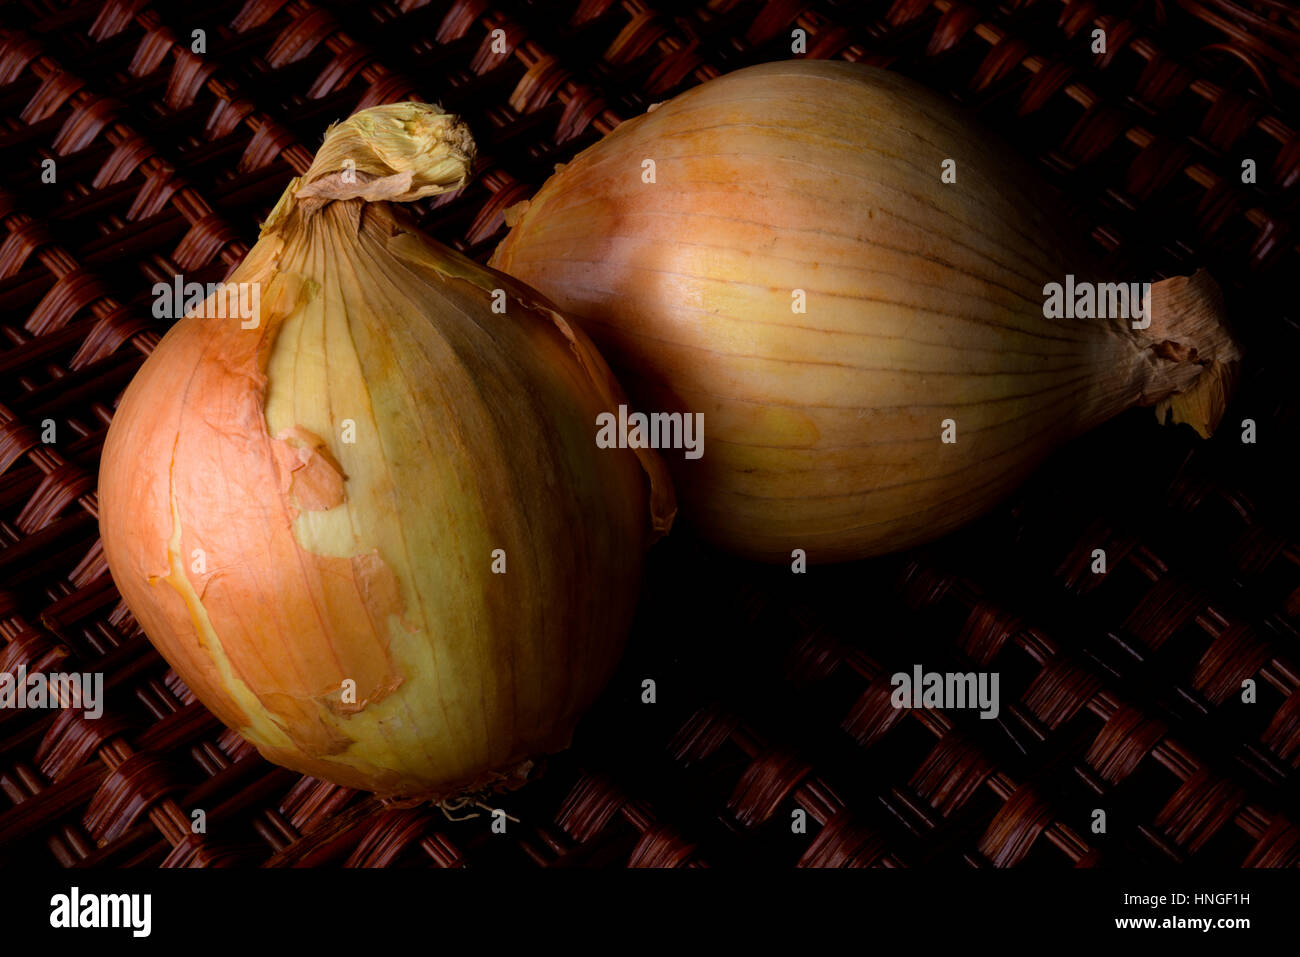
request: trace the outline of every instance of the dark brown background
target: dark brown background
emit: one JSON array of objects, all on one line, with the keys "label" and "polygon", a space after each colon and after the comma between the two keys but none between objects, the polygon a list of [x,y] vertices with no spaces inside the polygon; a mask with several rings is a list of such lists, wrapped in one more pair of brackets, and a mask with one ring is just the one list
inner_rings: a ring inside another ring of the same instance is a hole
[{"label": "dark brown background", "polygon": [[[1109,866],[1170,862],[1289,867],[1300,863],[1300,537],[1297,533],[1295,222],[1300,175],[1295,12],[1280,2],[799,2],[790,0],[477,2],[32,3],[0,5],[0,655],[0,669],[105,671],[108,710],[99,722],[72,713],[0,711],[0,864],[9,866],[307,864],[365,866]],[[155,280],[219,281],[255,241],[257,221],[309,159],[327,124],[364,106],[411,97],[438,101],[469,119],[481,147],[476,181],[463,192],[423,206],[422,225],[444,241],[483,260],[502,235],[501,209],[529,195],[553,167],[625,119],[693,84],[750,63],[787,57],[793,28],[806,30],[810,54],[888,65],[966,103],[1042,167],[1113,262],[1154,277],[1208,266],[1223,285],[1250,361],[1222,433],[1208,443],[1135,410],[1066,449],[1006,506],[966,531],[915,553],[795,575],[711,554],[683,528],[655,549],[641,615],[623,667],[569,752],[552,760],[543,779],[499,802],[518,821],[493,836],[484,817],[452,823],[436,808],[402,809],[270,766],[201,708],[144,639],[111,585],[97,545],[95,473],[113,403],[164,329],[149,310]],[[890,708],[888,675],[918,663],[930,670],[998,670],[1001,719]],[[189,835],[189,810],[207,810],[208,833]],[[1107,29],[1108,54],[1088,52],[1094,26]],[[640,704],[640,681],[655,678],[659,703]],[[1258,162],[1258,185],[1239,182],[1244,157]],[[511,53],[492,55],[488,36],[503,28]],[[1108,575],[1087,571],[1097,547],[1108,552]],[[188,53],[192,29],[206,29],[207,53]],[[1244,417],[1257,421],[1258,444],[1239,442]],[[39,182],[43,159],[57,159],[57,184]],[[1258,704],[1240,703],[1243,679],[1258,682]],[[1091,833],[1092,808],[1107,810],[1107,833]],[[795,807],[809,813],[807,834],[790,832]],[[59,442],[39,442],[44,419],[58,422]]]}]

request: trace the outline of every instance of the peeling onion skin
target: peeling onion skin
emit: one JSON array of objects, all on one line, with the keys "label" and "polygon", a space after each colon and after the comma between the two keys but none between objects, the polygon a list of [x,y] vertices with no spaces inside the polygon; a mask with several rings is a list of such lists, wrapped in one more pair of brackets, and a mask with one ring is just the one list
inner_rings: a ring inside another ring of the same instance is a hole
[{"label": "peeling onion skin", "polygon": [[[595,417],[627,400],[593,346],[539,295],[440,246],[420,233],[396,207],[366,198],[404,200],[462,185],[474,150],[462,126],[424,105],[402,104],[368,110],[332,130],[308,175],[293,181],[248,256],[227,281],[261,283],[260,325],[243,330],[238,319],[185,317],[172,327],[126,390],[107,436],[100,477],[101,530],[108,566],[127,604],[157,649],[207,707],[277,764],[336,783],[392,796],[442,799],[467,790],[518,784],[534,758],[562,749],[616,666],[637,601],[644,549],[673,519],[672,486],[654,453],[597,449]],[[342,156],[355,157],[365,199],[335,175]],[[496,287],[508,293],[507,314],[489,311]],[[492,573],[495,549],[504,551],[505,574]],[[344,700],[345,681],[355,682],[355,701]]]},{"label": "peeling onion skin", "polygon": [[[705,454],[696,460],[665,452],[687,519],[714,543],[751,559],[788,562],[797,548],[812,562],[863,558],[920,544],[965,524],[1006,496],[1058,445],[1134,405],[1144,404],[1207,435],[1221,417],[1241,353],[1225,329],[1219,289],[1205,273],[1155,284],[1152,328],[1138,332],[1122,320],[1044,319],[1044,285],[1063,281],[1130,282],[1149,277],[1105,274],[1070,228],[1059,202],[1031,169],[977,128],[949,102],[890,72],[838,61],[797,61],[756,66],[706,82],[621,125],[553,175],[531,200],[508,212],[509,231],[490,264],[536,287],[585,327],[641,411],[703,412]],[[943,160],[956,160],[956,183],[940,182]],[[956,443],[942,443],[943,419],[956,423]],[[806,314],[791,310],[796,289],[806,293]],[[655,161],[655,183],[642,182],[646,159]]]}]

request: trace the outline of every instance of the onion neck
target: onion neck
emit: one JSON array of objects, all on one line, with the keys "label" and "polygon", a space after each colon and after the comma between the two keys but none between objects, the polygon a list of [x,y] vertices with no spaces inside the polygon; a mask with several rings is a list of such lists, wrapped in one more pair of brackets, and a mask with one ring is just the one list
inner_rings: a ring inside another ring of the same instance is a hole
[{"label": "onion neck", "polygon": [[1152,284],[1148,327],[1129,330],[1134,350],[1132,388],[1136,390],[1135,405],[1154,406],[1158,420],[1190,424],[1204,439],[1209,437],[1222,419],[1239,373],[1242,352],[1226,325],[1226,312],[1220,287],[1207,271],[1201,269],[1189,277],[1173,277]]},{"label": "onion neck", "polygon": [[308,172],[292,181],[261,228],[263,234],[282,232],[296,214],[309,218],[327,203],[337,200],[407,202],[461,188],[468,181],[477,149],[467,125],[458,117],[434,105],[411,101],[368,108],[329,128]]}]

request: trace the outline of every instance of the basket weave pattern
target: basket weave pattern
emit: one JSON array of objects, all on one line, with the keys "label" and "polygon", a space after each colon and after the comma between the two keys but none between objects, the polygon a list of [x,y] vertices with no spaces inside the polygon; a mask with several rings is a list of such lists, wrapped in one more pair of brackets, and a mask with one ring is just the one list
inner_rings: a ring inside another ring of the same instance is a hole
[{"label": "basket weave pattern", "polygon": [[[167,3],[34,1],[0,7],[0,671],[103,671],[108,709],[98,721],[70,711],[0,711],[0,864],[184,866],[275,865],[418,866],[1103,866],[1157,861],[1288,867],[1300,864],[1300,527],[1296,478],[1297,398],[1284,358],[1300,339],[1281,281],[1298,273],[1300,17],[1276,0],[1182,3],[724,0],[696,3],[642,0]],[[898,69],[966,104],[1043,167],[1110,261],[1157,276],[1209,266],[1223,286],[1251,361],[1222,433],[1209,444],[1129,415],[1061,452],[1015,499],[969,530],[915,553],[797,576],[724,559],[679,536],[655,548],[642,609],[624,665],[574,743],[534,785],[500,799],[513,820],[501,836],[481,816],[453,821],[438,808],[385,806],[369,796],[275,768],[209,714],[148,644],[109,578],[97,538],[96,467],[115,400],[166,329],[150,312],[154,282],[218,282],[242,259],[287,179],[305,171],[326,125],[363,107],[404,99],[436,101],[470,121],[481,153],[472,185],[418,206],[423,228],[480,261],[504,234],[503,210],[532,194],[553,168],[628,118],[692,85],[756,61],[789,58],[794,30],[803,31],[809,57],[835,57]],[[998,671],[1004,705],[998,719],[890,707],[890,675],[920,662],[929,670]],[[1255,420],[1260,443],[1238,443],[1238,421]],[[638,697],[646,676],[660,688],[653,706]],[[1095,28],[1106,31],[1106,54],[1088,49]],[[1241,182],[1245,158],[1255,160],[1258,183]],[[192,833],[192,810],[205,810],[207,832]],[[1256,704],[1240,700],[1247,678],[1258,687]],[[1097,548],[1108,556],[1105,575],[1091,571]]]}]

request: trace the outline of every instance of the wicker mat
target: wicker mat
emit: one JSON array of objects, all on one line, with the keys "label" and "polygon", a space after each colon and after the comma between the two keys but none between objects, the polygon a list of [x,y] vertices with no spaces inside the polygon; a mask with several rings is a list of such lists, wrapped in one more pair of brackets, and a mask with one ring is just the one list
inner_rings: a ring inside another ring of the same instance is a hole
[{"label": "wicker mat", "polygon": [[[1300,180],[1299,16],[1289,3],[896,0],[654,2],[650,0],[448,0],[187,2],[22,0],[0,9],[0,670],[103,671],[108,709],[98,721],[70,712],[0,710],[0,864],[163,866],[1123,866],[1164,861],[1276,867],[1300,864],[1300,562],[1297,395],[1288,357],[1300,344],[1300,314],[1282,279],[1300,274],[1295,227]],[[803,30],[809,56],[869,62],[905,73],[977,111],[1062,190],[1105,257],[1154,276],[1212,269],[1250,358],[1223,431],[1208,443],[1133,411],[1063,450],[1011,501],[977,524],[918,552],[796,575],[715,555],[684,530],[655,548],[636,628],[622,667],[568,752],[552,758],[538,781],[499,800],[511,818],[505,835],[493,834],[484,815],[454,821],[436,807],[401,808],[272,766],[204,709],[150,646],[114,589],[98,546],[96,472],[106,428],[120,393],[165,330],[148,305],[155,281],[219,281],[242,258],[289,177],[305,169],[326,125],[364,106],[410,98],[437,101],[468,119],[481,147],[476,179],[464,191],[419,206],[423,228],[481,261],[504,234],[502,210],[533,192],[553,168],[624,120],[688,87],[750,63],[788,58],[793,30]],[[891,708],[889,675],[919,664],[932,671],[998,671],[1003,709],[991,722],[972,712]],[[1109,52],[1095,57],[1086,38],[1105,28]],[[1254,419],[1259,441],[1243,445],[1238,422]],[[207,833],[190,833],[194,808],[206,810]],[[1257,183],[1242,183],[1243,159],[1256,161]],[[643,679],[656,680],[657,702],[642,703]],[[1106,574],[1091,571],[1096,548],[1107,552]],[[61,438],[41,441],[49,419]]]}]

